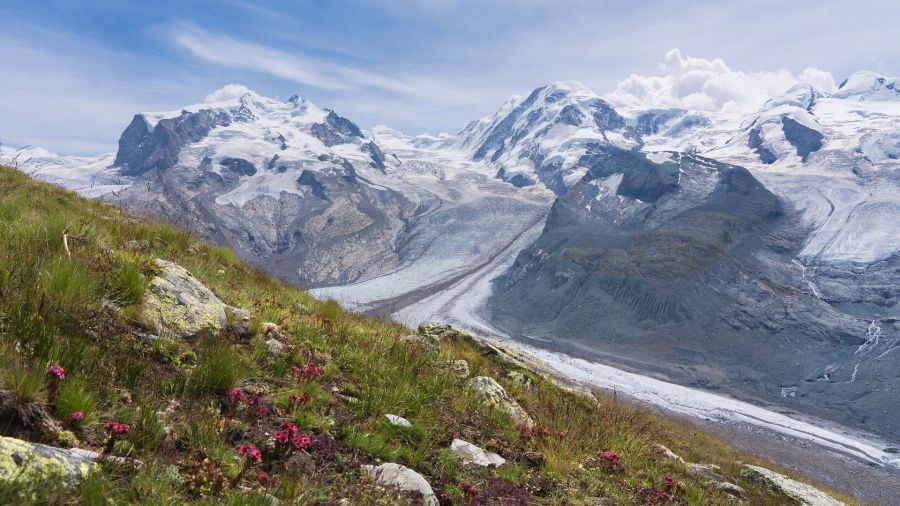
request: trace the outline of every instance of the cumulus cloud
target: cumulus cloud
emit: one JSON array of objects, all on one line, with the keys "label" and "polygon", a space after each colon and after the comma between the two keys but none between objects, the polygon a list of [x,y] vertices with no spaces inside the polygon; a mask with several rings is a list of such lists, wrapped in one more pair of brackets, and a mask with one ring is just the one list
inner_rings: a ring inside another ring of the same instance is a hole
[{"label": "cumulus cloud", "polygon": [[615,105],[624,107],[659,108],[674,107],[698,110],[740,113],[752,112],[760,107],[765,101],[782,94],[793,86],[801,82],[811,84],[825,91],[833,91],[835,87],[832,75],[828,72],[813,68],[806,68],[798,77],[786,70],[749,72],[731,70],[721,58],[711,60],[682,54],[678,49],[672,49],[665,56],[664,60],[659,66],[659,74],[651,76],[632,74],[618,85],[614,91],[605,97]]},{"label": "cumulus cloud", "polygon": [[207,103],[220,102],[235,99],[253,91],[243,85],[231,83],[233,84],[227,84],[206,96],[204,100]]}]

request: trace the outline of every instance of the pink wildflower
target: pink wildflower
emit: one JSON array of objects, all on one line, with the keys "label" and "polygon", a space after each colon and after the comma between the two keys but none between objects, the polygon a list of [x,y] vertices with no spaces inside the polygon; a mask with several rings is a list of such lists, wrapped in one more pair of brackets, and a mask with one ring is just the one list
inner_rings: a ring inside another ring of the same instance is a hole
[{"label": "pink wildflower", "polygon": [[481,495],[477,490],[472,484],[464,482],[460,482],[458,485],[459,487],[464,493],[468,497],[473,498],[477,498]]},{"label": "pink wildflower", "polygon": [[128,433],[130,429],[130,426],[126,424],[114,422],[105,422],[104,425],[104,429],[108,432],[113,435],[123,435]]},{"label": "pink wildflower", "polygon": [[311,439],[308,435],[304,433],[300,433],[292,439],[292,443],[295,448],[299,450],[305,449],[309,447],[311,443]]},{"label": "pink wildflower", "polygon": [[240,447],[238,451],[239,455],[244,456],[248,461],[253,460],[257,462],[261,461],[261,454],[259,450],[253,445],[248,444]]},{"label": "pink wildflower", "polygon": [[606,462],[607,467],[608,471],[613,472],[624,472],[625,470],[624,466],[620,463],[621,455],[615,452],[600,451],[596,455]]},{"label": "pink wildflower", "polygon": [[270,486],[274,486],[276,482],[275,478],[271,478],[267,473],[261,471],[257,475],[255,481],[260,485],[264,487]]},{"label": "pink wildflower", "polygon": [[313,363],[309,363],[299,370],[301,376],[303,376],[308,382],[324,374],[324,370],[320,367]]},{"label": "pink wildflower", "polygon": [[678,489],[680,486],[679,482],[672,478],[670,475],[666,474],[664,477],[664,482],[666,490],[670,492],[673,490]]},{"label": "pink wildflower", "polygon": [[228,394],[231,399],[236,403],[239,403],[244,401],[245,397],[243,393],[239,390],[231,390]]},{"label": "pink wildflower", "polygon": [[53,364],[48,366],[47,371],[49,375],[57,380],[61,380],[65,378],[65,372],[63,368],[57,364]]}]

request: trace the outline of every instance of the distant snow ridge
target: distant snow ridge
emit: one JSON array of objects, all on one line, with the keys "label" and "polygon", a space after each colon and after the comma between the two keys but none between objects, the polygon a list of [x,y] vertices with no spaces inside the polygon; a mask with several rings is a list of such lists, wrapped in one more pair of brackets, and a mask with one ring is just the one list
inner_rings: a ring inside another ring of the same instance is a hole
[{"label": "distant snow ridge", "polygon": [[519,187],[540,183],[558,194],[563,194],[585,174],[588,168],[581,160],[585,154],[600,151],[607,147],[630,148],[639,145],[636,137],[616,110],[580,83],[572,81],[560,81],[535,89],[527,98],[513,97],[493,115],[472,122],[458,135],[457,146],[469,152],[475,161],[485,160],[497,168],[497,177]]}]

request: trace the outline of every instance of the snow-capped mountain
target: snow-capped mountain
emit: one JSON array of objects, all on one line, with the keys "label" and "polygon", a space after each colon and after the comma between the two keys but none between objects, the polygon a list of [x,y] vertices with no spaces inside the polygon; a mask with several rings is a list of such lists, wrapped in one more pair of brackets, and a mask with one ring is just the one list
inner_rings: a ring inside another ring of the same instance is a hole
[{"label": "snow-capped mountain", "polygon": [[854,74],[832,95],[808,85],[795,86],[748,115],[678,109],[624,110],[625,125],[640,136],[640,151],[609,148],[600,156],[580,158],[589,169],[583,178],[555,202],[542,235],[519,255],[512,269],[497,281],[491,303],[492,321],[514,335],[533,338],[554,347],[657,372],[664,377],[703,384],[717,376],[716,386],[803,407],[805,411],[859,425],[854,409],[864,412],[868,429],[896,435],[897,416],[877,409],[891,400],[897,381],[894,355],[900,352],[900,234],[900,163],[894,154],[900,125],[900,102],[893,94],[895,80],[865,72]]},{"label": "snow-capped mountain", "polygon": [[381,126],[366,134],[349,119],[295,96],[283,102],[245,90],[240,94],[167,112],[137,114],[122,133],[116,154],[87,159],[41,153],[28,162],[28,170],[38,177],[181,224],[214,241],[231,246],[243,258],[284,279],[304,286],[343,285],[375,278],[383,289],[366,291],[365,296],[341,297],[345,302],[363,305],[370,299],[399,297],[460,275],[492,257],[544,213],[553,195],[542,187],[520,189],[495,178],[496,169],[453,148],[454,137],[408,136]]},{"label": "snow-capped mountain", "polygon": [[563,194],[586,173],[587,167],[580,161],[584,155],[601,151],[608,147],[629,148],[637,146],[638,142],[632,131],[627,128],[624,119],[606,102],[578,82],[555,82],[535,90],[525,98],[513,96],[493,115],[472,122],[458,135],[457,146],[471,153],[472,159],[488,161],[497,168],[497,177],[518,186],[542,184],[558,194]]}]

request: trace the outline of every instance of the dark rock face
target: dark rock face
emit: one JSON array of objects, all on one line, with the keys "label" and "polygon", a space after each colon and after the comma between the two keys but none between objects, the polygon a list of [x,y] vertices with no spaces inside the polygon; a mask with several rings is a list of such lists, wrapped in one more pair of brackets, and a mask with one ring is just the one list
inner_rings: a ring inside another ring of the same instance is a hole
[{"label": "dark rock face", "polygon": [[371,141],[362,145],[361,149],[365,152],[369,153],[371,161],[370,165],[383,173],[386,171],[384,154],[377,144]]},{"label": "dark rock face", "polygon": [[767,164],[772,164],[777,160],[777,156],[774,152],[764,145],[762,138],[760,129],[758,127],[750,130],[748,137],[748,146],[757,153],[762,163]]},{"label": "dark rock face", "polygon": [[668,129],[667,135],[673,136],[677,136],[687,131],[695,128],[707,126],[710,122],[709,119],[701,115],[695,114],[690,114],[683,117]]},{"label": "dark rock face", "polygon": [[353,170],[353,164],[339,160],[330,160],[335,166],[324,170],[300,170],[295,185],[300,194],[284,192],[277,198],[261,194],[240,206],[216,203],[216,197],[232,190],[240,183],[230,170],[221,176],[202,167],[177,166],[169,170],[148,172],[143,183],[121,192],[115,201],[139,212],[165,217],[178,225],[192,230],[211,242],[229,245],[243,259],[286,281],[305,287],[351,283],[365,273],[378,273],[395,266],[399,262],[395,241],[418,206],[406,199],[402,193],[369,184]]},{"label": "dark rock face", "polygon": [[[595,150],[584,155],[579,163],[592,168],[586,177],[588,181],[607,177],[615,173],[620,173],[624,176],[617,190],[618,195],[647,202],[654,202],[663,195],[678,190],[678,167],[674,164],[657,164],[649,161],[644,154],[634,151],[626,151],[618,149],[609,149],[599,146]],[[622,167],[628,167],[623,172]]]},{"label": "dark rock face", "polygon": [[[515,337],[539,340],[542,347],[645,372],[681,383],[799,408],[808,413],[897,437],[900,414],[877,408],[889,402],[900,382],[900,375],[874,354],[864,357],[865,343],[884,328],[900,325],[900,318],[886,317],[873,324],[843,310],[842,304],[857,304],[851,287],[844,288],[843,302],[822,300],[808,288],[806,275],[792,261],[808,234],[798,215],[744,169],[691,155],[671,155],[671,161],[657,164],[636,153],[609,153],[603,154],[583,180],[555,202],[540,237],[520,254],[507,274],[497,279],[488,305],[492,324]],[[878,299],[859,309],[860,315],[897,300],[897,290],[889,289]],[[896,275],[898,262],[888,262],[868,277],[873,284]],[[823,286],[829,293],[840,289],[839,274],[829,272],[835,286]]]},{"label": "dark rock face", "polygon": [[234,174],[238,176],[251,176],[256,174],[257,170],[253,163],[240,158],[224,158],[219,162],[221,166]]},{"label": "dark rock face", "polygon": [[613,107],[603,100],[596,100],[590,107],[592,111],[592,115],[595,123],[600,130],[615,130],[625,127],[625,120]]},{"label": "dark rock face", "polygon": [[166,170],[177,163],[179,153],[184,146],[202,139],[216,126],[229,124],[230,120],[228,115],[207,110],[201,110],[194,113],[183,111],[179,117],[160,120],[151,131],[142,115],[136,115],[120,137],[118,150],[114,165],[121,168],[121,174],[129,176],[140,175],[152,169]]},{"label": "dark rock face", "polygon": [[507,176],[505,169],[503,167],[497,171],[496,178],[502,180],[511,184],[519,188],[530,186],[534,184],[534,181],[527,177],[521,174],[515,174],[511,176]]},{"label": "dark rock face", "polygon": [[492,129],[490,133],[479,146],[473,155],[473,159],[477,161],[484,159],[489,153],[493,156],[493,160],[497,158],[506,144],[507,140],[515,134],[512,130],[518,118],[535,103],[539,96],[542,89],[540,88],[535,90],[520,104],[508,114]]},{"label": "dark rock face", "polygon": [[328,201],[328,197],[325,192],[323,184],[316,178],[316,174],[314,172],[307,170],[303,170],[300,177],[297,180],[298,187],[309,187],[315,197],[323,201]]},{"label": "dark rock face", "polygon": [[642,113],[635,119],[634,130],[639,135],[654,135],[660,132],[661,127],[671,121],[685,114],[684,109],[676,109],[654,109]]},{"label": "dark rock face", "polygon": [[559,121],[566,124],[574,126],[579,126],[585,118],[585,115],[577,108],[571,105],[567,105],[559,114]]},{"label": "dark rock face", "polygon": [[352,142],[354,138],[361,139],[363,135],[360,129],[354,123],[330,110],[323,123],[317,123],[311,126],[310,130],[312,134],[323,142],[327,147]]},{"label": "dark rock face", "polygon": [[785,138],[796,148],[798,156],[805,162],[811,153],[821,149],[824,137],[822,133],[808,127],[785,115],[782,118],[782,125]]}]

